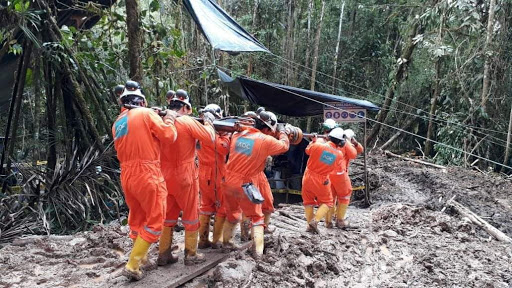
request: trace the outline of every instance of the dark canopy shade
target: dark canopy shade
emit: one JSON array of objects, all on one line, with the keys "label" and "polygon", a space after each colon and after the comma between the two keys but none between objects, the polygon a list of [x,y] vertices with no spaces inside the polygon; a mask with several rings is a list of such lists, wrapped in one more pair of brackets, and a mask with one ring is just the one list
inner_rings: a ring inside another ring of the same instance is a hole
[{"label": "dark canopy shade", "polygon": [[193,19],[214,49],[229,52],[270,52],[267,48],[251,35],[233,19],[221,8],[217,5],[215,0],[183,0],[183,3]]},{"label": "dark canopy shade", "polygon": [[[368,110],[378,111],[380,108],[374,104],[368,101],[339,96],[313,91],[267,82],[259,81],[245,77],[238,77],[234,79],[222,71],[217,69],[219,77],[223,83],[228,86],[229,92],[245,99],[253,103],[264,107],[283,115],[299,117],[306,116],[311,116],[323,114],[324,105],[321,103],[332,102],[337,102],[346,103],[362,107]],[[317,102],[310,100],[311,99],[316,100]]]}]

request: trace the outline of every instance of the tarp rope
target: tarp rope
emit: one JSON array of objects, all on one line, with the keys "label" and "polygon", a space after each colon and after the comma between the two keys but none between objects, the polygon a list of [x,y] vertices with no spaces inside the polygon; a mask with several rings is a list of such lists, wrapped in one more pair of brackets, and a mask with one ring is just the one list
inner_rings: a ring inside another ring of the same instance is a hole
[{"label": "tarp rope", "polygon": [[[500,131],[487,128],[474,126],[460,123],[451,121],[440,117],[427,111],[420,108],[395,99],[394,102],[395,102],[415,110],[420,111],[434,118],[440,121],[445,121],[450,124],[462,126],[474,129],[475,130],[480,130],[492,132],[507,135],[507,133]],[[375,92],[347,81],[327,74],[317,70],[317,73],[325,76],[331,79],[339,81],[356,88],[369,93],[385,99],[385,95]],[[274,56],[291,65],[295,65],[312,71],[312,68],[306,66],[296,62],[287,59],[274,53],[270,53],[270,55]],[[346,91],[340,89],[321,82],[317,80],[314,81],[346,93],[355,95],[361,97],[360,95]],[[446,113],[451,116],[453,116],[453,114]],[[437,118],[442,118],[438,119]]]},{"label": "tarp rope", "polygon": [[[428,140],[434,143],[442,146],[462,153],[482,160],[505,168],[512,170],[512,167],[478,155],[463,150],[445,143],[430,139]],[[346,110],[312,98],[284,89],[278,86],[271,83],[267,83],[271,86],[284,92],[293,94],[297,96],[308,100],[314,102],[318,103],[331,108],[337,110],[344,112],[350,113],[352,112]],[[428,138],[425,137],[389,124],[388,124],[363,116],[362,118],[374,123],[378,123],[389,128],[393,129],[412,136],[425,140]],[[232,73],[233,71],[225,67],[217,66],[231,72]]]},{"label": "tarp rope", "polygon": [[[502,134],[507,134],[502,132],[490,129],[468,125],[447,120],[433,118],[432,121],[439,125],[446,123],[455,125],[455,129],[459,131],[464,132],[463,128],[469,129],[482,130],[486,130]],[[497,145],[501,147],[506,148],[507,141],[501,138],[488,134],[484,136],[473,135],[476,139],[480,140],[484,140],[486,138],[491,138],[486,140],[489,144],[490,143]],[[381,110],[385,110],[396,113],[407,115],[425,120],[430,120],[429,117],[424,116],[400,110],[396,108],[392,108],[390,107],[386,109],[381,107]],[[357,94],[353,92],[346,91],[328,84],[322,82],[316,79],[315,82],[325,87],[333,89],[346,94],[353,95],[359,98],[365,98],[361,95]],[[282,68],[288,68],[288,66],[262,58],[265,62],[276,65]],[[299,71],[305,78],[311,80],[311,76],[304,71]],[[384,97],[386,96],[379,94],[375,94]],[[497,142],[490,140],[491,139],[495,139]],[[512,148],[512,143],[508,145]],[[484,133],[479,131],[478,131],[480,133]]]}]

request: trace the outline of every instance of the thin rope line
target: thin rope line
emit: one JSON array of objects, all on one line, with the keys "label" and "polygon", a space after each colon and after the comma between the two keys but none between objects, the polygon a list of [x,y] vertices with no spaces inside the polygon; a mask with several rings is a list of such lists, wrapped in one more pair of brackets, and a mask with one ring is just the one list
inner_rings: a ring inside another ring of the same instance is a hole
[{"label": "thin rope line", "polygon": [[[499,133],[504,133],[502,132],[496,131],[489,129],[467,125],[455,122],[450,122],[449,120],[439,119],[437,117],[432,119],[432,121],[439,125],[445,123],[457,124],[455,125],[460,127],[453,127],[459,130],[457,131],[465,132],[461,129],[473,129],[477,130],[479,129],[486,130],[490,130]],[[479,140],[484,139],[488,137],[496,140],[499,142],[495,142],[489,139],[485,140],[488,142],[499,146],[504,148],[508,147],[506,145],[507,141],[492,135],[488,134],[484,136],[473,135]],[[381,108],[382,110],[409,115],[416,118],[420,118],[424,120],[431,120],[426,116],[419,115],[404,111],[402,111],[397,108]],[[346,94],[357,96],[360,98],[364,98],[362,96],[353,92],[346,91],[328,84],[326,84],[318,80],[315,81],[317,82],[325,87],[332,88],[342,92]],[[268,60],[263,58],[264,61],[277,65],[282,68],[287,68],[289,67]],[[307,79],[311,79],[309,75],[302,71],[301,74],[306,76]],[[484,132],[478,131],[476,132],[484,134],[482,133]],[[512,144],[509,144],[509,147],[512,147]]]},{"label": "thin rope line", "polygon": [[[478,127],[459,123],[448,120],[442,119],[438,119],[438,116],[427,111],[409,104],[400,101],[395,99],[394,101],[407,107],[415,109],[425,113],[429,116],[431,115],[436,119],[440,121],[445,121],[451,124],[467,127],[477,130],[483,130],[493,132],[500,134],[506,135],[507,133],[500,131],[482,127]],[[327,74],[317,70],[317,73],[339,81],[364,91],[378,96],[385,99],[386,97],[385,95],[375,92],[347,81]],[[271,52],[270,55],[274,56],[284,61],[307,69],[311,70],[313,69],[306,66],[296,62],[287,59],[281,56],[277,55]],[[352,92],[350,92],[331,86],[331,88],[334,88],[344,92],[345,93],[351,93],[357,96],[361,96]],[[314,81],[321,83],[321,82],[317,80]],[[323,85],[328,85],[327,83]],[[449,115],[453,115],[448,113]]]},{"label": "thin rope line", "polygon": [[[449,148],[467,155],[469,155],[477,158],[494,164],[505,168],[512,169],[512,167],[508,166],[475,154],[465,151],[461,149],[432,139],[427,140],[436,144]],[[285,92],[293,94],[300,97],[323,105],[343,112],[352,113],[352,112],[320,101],[315,99],[310,98],[279,87],[272,83],[266,82],[271,86]],[[378,123],[389,128],[391,128],[406,134],[417,137],[421,139],[426,140],[427,138],[405,130],[388,124],[377,121],[378,120],[371,119],[366,116],[357,116],[359,117],[375,123]],[[232,72],[231,70],[225,67],[217,66],[222,68]]]}]

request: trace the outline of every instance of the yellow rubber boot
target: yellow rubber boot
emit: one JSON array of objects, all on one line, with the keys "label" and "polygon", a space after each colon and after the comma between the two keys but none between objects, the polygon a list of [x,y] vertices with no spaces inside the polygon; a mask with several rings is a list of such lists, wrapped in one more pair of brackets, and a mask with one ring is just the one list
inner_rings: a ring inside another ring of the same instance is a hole
[{"label": "yellow rubber boot", "polygon": [[243,214],[242,221],[240,224],[241,233],[240,237],[241,241],[245,242],[250,240],[249,230],[250,232],[250,220],[244,215]]},{"label": "yellow rubber boot", "polygon": [[143,239],[139,236],[135,241],[134,245],[130,254],[129,260],[125,267],[123,274],[129,278],[133,280],[137,281],[143,278],[144,276],[143,272],[140,269],[141,260],[146,256],[151,244]]},{"label": "yellow rubber boot", "polygon": [[187,265],[192,265],[201,263],[205,261],[206,261],[206,259],[203,254],[199,253],[197,253],[198,237],[199,233],[197,229],[196,231],[185,231],[185,253],[184,264]]},{"label": "yellow rubber boot", "polygon": [[329,206],[325,205],[327,204],[322,204],[317,210],[317,211],[313,220],[311,220],[308,224],[311,230],[311,232],[316,232],[318,235],[320,232],[318,228],[318,223],[321,219],[325,217],[329,210]]},{"label": "yellow rubber boot", "polygon": [[223,228],[225,220],[225,217],[222,217],[216,216],[215,219],[213,231],[213,237],[211,247],[213,249],[218,249],[221,247],[221,243],[223,235]]},{"label": "yellow rubber boot", "polygon": [[[141,260],[141,266],[143,267],[148,264],[148,253],[146,253],[146,254]],[[136,238],[135,239],[131,239],[133,240],[133,244],[135,244]]]},{"label": "yellow rubber boot", "polygon": [[336,223],[338,228],[343,229],[347,227],[348,225],[344,219],[345,219],[346,212],[348,208],[348,204],[345,204],[339,203],[337,209],[337,219]]},{"label": "yellow rubber boot", "polygon": [[198,248],[201,249],[205,249],[211,247],[211,242],[209,241],[210,219],[210,215],[199,215],[200,226],[199,229],[199,234],[200,240],[199,238]]},{"label": "yellow rubber boot", "polygon": [[[309,225],[309,223],[314,217],[314,210],[313,206],[306,206],[304,207],[305,211],[305,215],[306,221]],[[310,228],[308,224],[306,231],[309,232],[310,230]]]},{"label": "yellow rubber boot", "polygon": [[168,264],[175,263],[178,261],[178,257],[173,255],[172,250],[172,245],[173,235],[174,229],[170,227],[165,227],[164,225],[162,232],[159,243],[159,253],[157,262],[158,266],[163,266]]},{"label": "yellow rubber boot", "polygon": [[224,223],[223,230],[223,252],[229,252],[237,250],[239,250],[239,248],[232,240],[233,234],[236,227],[237,223],[230,223],[229,221],[225,221]]},{"label": "yellow rubber boot", "polygon": [[271,217],[271,213],[265,213],[264,216],[264,225],[265,223],[264,232],[266,234],[271,234],[273,233],[275,229],[271,229],[269,228]]},{"label": "yellow rubber boot", "polygon": [[264,249],[264,227],[262,226],[254,226],[252,227],[253,245],[253,257],[258,260],[262,257]]},{"label": "yellow rubber boot", "polygon": [[334,207],[331,207],[327,213],[325,219],[325,227],[330,229],[333,228],[332,218],[334,214]]}]

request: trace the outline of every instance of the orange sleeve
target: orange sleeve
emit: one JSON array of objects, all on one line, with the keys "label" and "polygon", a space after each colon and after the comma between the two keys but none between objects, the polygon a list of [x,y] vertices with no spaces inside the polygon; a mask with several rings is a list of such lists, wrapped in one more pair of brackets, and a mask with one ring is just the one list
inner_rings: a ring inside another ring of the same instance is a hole
[{"label": "orange sleeve", "polygon": [[287,135],[283,133],[279,133],[279,139],[277,139],[271,136],[266,137],[265,146],[267,151],[267,155],[278,155],[286,152],[289,148],[289,140]]},{"label": "orange sleeve", "polygon": [[315,141],[311,141],[308,145],[305,150],[305,153],[310,156],[314,149],[313,149],[315,145]]},{"label": "orange sleeve", "polygon": [[193,138],[198,139],[198,140],[205,143],[213,143],[215,138],[215,132],[214,128],[210,125],[208,124],[204,125],[195,120],[190,117],[188,117],[187,129],[189,130]]},{"label": "orange sleeve", "polygon": [[168,144],[174,143],[177,137],[177,132],[175,127],[171,120],[167,120],[163,121],[162,118],[152,111],[150,111],[146,114],[148,119],[150,128],[153,135],[163,143],[164,142]]},{"label": "orange sleeve", "polygon": [[361,154],[364,150],[363,146],[359,143],[357,143],[356,148],[355,146],[357,153],[357,154]]},{"label": "orange sleeve", "polygon": [[222,135],[224,136],[217,135],[216,138],[216,144],[215,142],[216,148],[216,152],[220,154],[221,155],[225,156],[229,154],[230,144],[230,140],[231,140],[229,135]]},{"label": "orange sleeve", "polygon": [[345,159],[350,159],[348,160],[355,159],[357,156],[357,152],[356,148],[351,144],[352,143],[346,142],[342,150],[344,155]]}]

